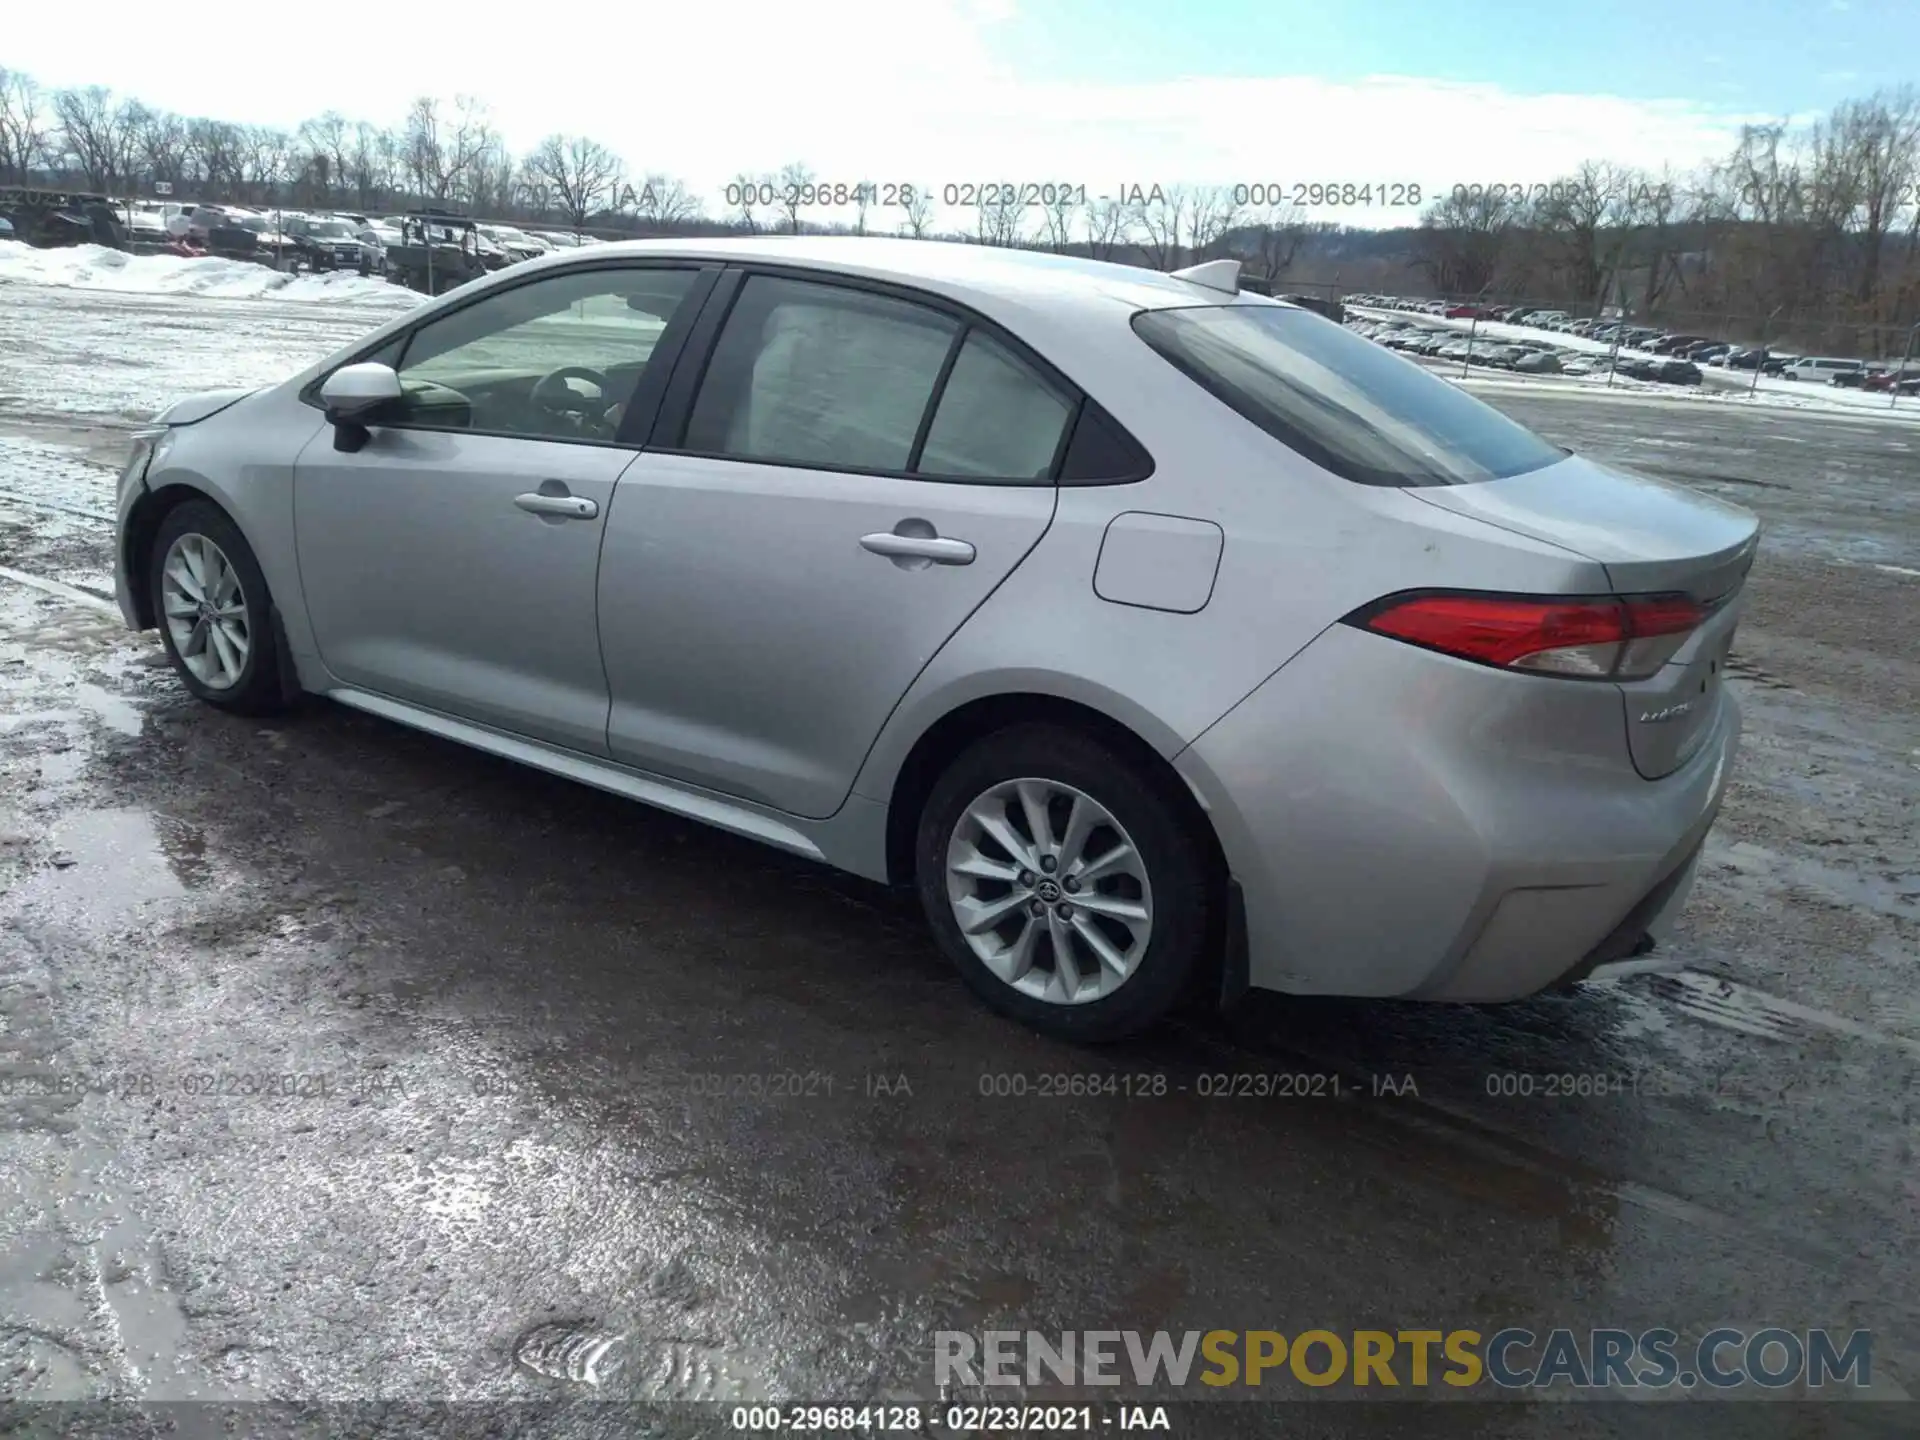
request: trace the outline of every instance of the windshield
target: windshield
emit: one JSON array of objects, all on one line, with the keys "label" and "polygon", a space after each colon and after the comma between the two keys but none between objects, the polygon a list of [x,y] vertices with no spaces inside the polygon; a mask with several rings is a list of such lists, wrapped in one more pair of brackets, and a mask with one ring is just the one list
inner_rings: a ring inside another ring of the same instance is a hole
[{"label": "windshield", "polygon": [[306,222],[307,233],[316,236],[334,238],[350,238],[352,233],[347,225],[338,221],[323,220]]},{"label": "windshield", "polygon": [[1141,313],[1132,322],[1137,333],[1162,356],[1237,412],[1315,464],[1355,482],[1383,486],[1451,485],[1503,478],[1543,468],[1564,458],[1563,451],[1441,378],[1310,311],[1265,304],[1179,308]]}]

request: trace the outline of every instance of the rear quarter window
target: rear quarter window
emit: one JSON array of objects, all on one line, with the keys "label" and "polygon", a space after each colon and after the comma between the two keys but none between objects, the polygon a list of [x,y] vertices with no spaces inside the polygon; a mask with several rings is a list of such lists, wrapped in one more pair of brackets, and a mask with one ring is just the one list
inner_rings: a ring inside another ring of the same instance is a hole
[{"label": "rear quarter window", "polygon": [[1556,463],[1568,453],[1446,381],[1311,312],[1282,305],[1189,306],[1144,312],[1134,317],[1135,332],[1177,369],[1283,444],[1321,467],[1356,483],[1395,487],[1465,484],[1523,474]]}]

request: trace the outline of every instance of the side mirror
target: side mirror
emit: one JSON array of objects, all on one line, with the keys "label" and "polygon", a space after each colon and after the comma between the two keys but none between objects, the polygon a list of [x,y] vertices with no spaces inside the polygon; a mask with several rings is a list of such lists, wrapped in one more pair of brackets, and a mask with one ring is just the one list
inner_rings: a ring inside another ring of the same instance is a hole
[{"label": "side mirror", "polygon": [[326,378],[319,393],[331,420],[358,419],[386,403],[402,398],[403,390],[398,376],[392,367],[378,362],[366,362],[341,367]]},{"label": "side mirror", "polygon": [[398,375],[392,367],[375,361],[344,366],[327,377],[319,391],[327,419],[335,425],[335,449],[351,453],[362,449],[369,437],[367,424],[383,406],[402,398],[404,393]]}]

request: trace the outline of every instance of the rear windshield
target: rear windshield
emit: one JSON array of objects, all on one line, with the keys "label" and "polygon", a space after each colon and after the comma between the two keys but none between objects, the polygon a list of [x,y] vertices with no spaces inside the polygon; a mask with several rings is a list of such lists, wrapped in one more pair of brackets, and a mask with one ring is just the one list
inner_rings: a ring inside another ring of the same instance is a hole
[{"label": "rear windshield", "polygon": [[1317,314],[1276,304],[1178,308],[1144,312],[1132,321],[1137,333],[1161,355],[1236,411],[1309,460],[1349,480],[1370,485],[1402,487],[1462,484],[1513,476],[1553,465],[1567,453],[1449,383]]}]

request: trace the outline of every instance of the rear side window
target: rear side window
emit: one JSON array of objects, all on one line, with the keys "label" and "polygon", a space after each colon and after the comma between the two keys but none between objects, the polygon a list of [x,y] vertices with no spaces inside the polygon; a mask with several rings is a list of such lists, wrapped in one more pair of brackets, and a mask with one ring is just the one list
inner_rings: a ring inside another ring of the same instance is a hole
[{"label": "rear side window", "polygon": [[1045,479],[1051,475],[1073,408],[1072,402],[1044,382],[1030,368],[999,343],[978,329],[968,331],[942,391],[915,470],[927,477]]},{"label": "rear side window", "polygon": [[1237,412],[1313,463],[1356,483],[1397,487],[1462,484],[1526,474],[1563,460],[1565,452],[1449,383],[1311,312],[1279,306],[1241,305],[1180,308],[1145,312],[1133,318],[1134,330],[1163,357]]},{"label": "rear side window", "polygon": [[794,464],[901,472],[908,470],[922,423],[960,329],[956,322],[920,306],[857,290],[756,275],[748,280],[717,343],[690,418],[685,444],[693,452]]},{"label": "rear side window", "polygon": [[783,464],[974,482],[1045,483],[1053,476],[1079,403],[1078,396],[1048,378],[987,331],[922,304],[849,286],[763,275],[749,276],[721,332],[693,403],[683,444],[692,453]]}]

